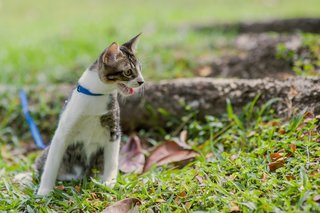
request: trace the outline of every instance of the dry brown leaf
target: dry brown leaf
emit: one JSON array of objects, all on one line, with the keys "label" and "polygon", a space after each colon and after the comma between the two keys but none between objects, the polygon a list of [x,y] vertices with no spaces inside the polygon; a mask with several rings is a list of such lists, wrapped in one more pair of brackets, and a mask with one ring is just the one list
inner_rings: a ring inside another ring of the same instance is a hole
[{"label": "dry brown leaf", "polygon": [[204,158],[208,159],[213,157],[215,155],[211,152],[205,155],[207,156]]},{"label": "dry brown leaf", "polygon": [[198,176],[197,174],[196,178],[199,182],[201,186],[203,184],[204,180],[205,179],[201,176]]},{"label": "dry brown leaf", "polygon": [[212,68],[209,66],[205,66],[203,67],[202,67],[196,70],[196,73],[199,75],[197,76],[206,77],[212,74]]},{"label": "dry brown leaf", "polygon": [[176,205],[179,205],[181,203],[180,199],[181,198],[177,196],[174,200]]},{"label": "dry brown leaf", "polygon": [[293,153],[297,150],[295,149],[297,148],[295,144],[289,144],[289,147],[292,153]]},{"label": "dry brown leaf", "polygon": [[154,202],[159,203],[164,203],[167,202],[163,199],[158,199]]},{"label": "dry brown leaf", "polygon": [[272,162],[268,164],[269,168],[269,169],[271,172],[277,170],[277,169],[282,167],[284,165],[285,161],[286,158],[284,157],[282,158],[281,158],[276,161]]},{"label": "dry brown leaf", "polygon": [[187,202],[185,205],[186,208],[189,209],[190,209],[191,205],[192,205],[191,202]]},{"label": "dry brown leaf", "polygon": [[236,212],[240,211],[240,207],[238,205],[234,204],[233,203],[231,209],[230,207],[230,212]]},{"label": "dry brown leaf", "polygon": [[183,191],[179,193],[175,199],[176,204],[180,204],[181,202],[180,198],[182,198],[186,197],[187,194],[186,191]]},{"label": "dry brown leaf", "polygon": [[300,138],[302,138],[306,136],[310,137],[311,136],[316,136],[320,133],[316,130],[307,130],[309,131],[305,131],[301,134]]},{"label": "dry brown leaf", "polygon": [[313,199],[314,201],[319,203],[320,201],[320,194],[316,195],[313,197]]},{"label": "dry brown leaf", "polygon": [[279,134],[284,135],[286,133],[285,129],[281,128],[278,130]]},{"label": "dry brown leaf", "polygon": [[231,161],[235,161],[239,156],[239,154],[234,154],[230,157]]},{"label": "dry brown leaf", "polygon": [[186,197],[187,194],[186,191],[181,191],[183,192],[180,192],[178,196],[180,197],[184,197],[182,198]]},{"label": "dry brown leaf", "polygon": [[191,146],[186,143],[187,139],[187,132],[188,131],[184,130],[180,132],[180,134],[179,138],[174,138],[171,140],[178,144],[181,148],[187,149],[191,149]]},{"label": "dry brown leaf", "polygon": [[295,180],[295,177],[291,175],[287,175],[286,178],[288,181]]},{"label": "dry brown leaf", "polygon": [[173,141],[167,141],[155,148],[147,159],[143,169],[143,173],[144,172],[148,171],[151,167],[153,165],[162,165],[167,164],[173,162],[177,162],[182,161],[189,160],[199,155],[196,151],[188,149],[185,149]]},{"label": "dry brown leaf", "polygon": [[276,161],[284,156],[284,152],[283,154],[282,150],[278,151],[280,152],[272,153],[270,154],[270,158],[272,162]]},{"label": "dry brown leaf", "polygon": [[290,88],[290,90],[288,94],[289,99],[291,99],[298,95],[299,93],[297,89],[293,86]]},{"label": "dry brown leaf", "polygon": [[144,165],[145,163],[145,157],[142,151],[141,144],[141,142],[138,136],[134,135],[132,135],[131,137],[130,135],[128,142],[122,147],[120,151],[119,164],[119,168],[121,172],[128,173],[133,172],[137,173],[141,173]]},{"label": "dry brown leaf", "polygon": [[113,204],[102,211],[102,213],[134,213],[138,212],[138,206],[141,205],[141,201],[139,199],[135,198],[126,198],[126,199],[119,201]]},{"label": "dry brown leaf", "polygon": [[274,171],[279,168],[282,167],[288,158],[289,157],[293,156],[293,154],[296,150],[296,145],[294,144],[289,144],[290,151],[287,151],[287,152],[283,149],[282,149],[275,153],[271,153],[270,155],[271,163],[268,164],[269,168],[270,171]]},{"label": "dry brown leaf", "polygon": [[311,119],[315,118],[315,116],[312,112],[308,111],[306,112],[305,112],[303,116],[305,118],[303,119],[311,118]]},{"label": "dry brown leaf", "polygon": [[179,150],[181,151],[177,151],[174,153],[170,154],[167,156],[163,158],[157,162],[157,165],[163,165],[168,164],[172,162],[177,162],[191,159],[197,156],[199,156],[199,154],[193,150]]},{"label": "dry brown leaf", "polygon": [[277,127],[281,126],[281,122],[279,121],[274,120],[272,121],[271,122],[271,126],[276,127],[277,125]]},{"label": "dry brown leaf", "polygon": [[65,190],[65,186],[63,185],[58,185],[60,186],[56,186],[55,188],[62,191]]},{"label": "dry brown leaf", "polygon": [[187,130],[184,130],[180,132],[180,141],[183,141],[185,144],[187,140]]},{"label": "dry brown leaf", "polygon": [[81,189],[81,186],[77,185],[75,187],[75,191],[79,193],[80,193]]},{"label": "dry brown leaf", "polygon": [[264,182],[268,181],[267,180],[268,175],[265,173],[264,172],[261,178],[261,181]]},{"label": "dry brown leaf", "polygon": [[187,145],[187,130],[184,130],[180,132],[180,135],[178,143],[177,141],[176,141],[178,144],[179,145],[183,148],[188,149],[192,148],[191,147],[188,143]]},{"label": "dry brown leaf", "polygon": [[97,194],[93,192],[94,193],[90,193],[90,198],[93,199],[98,199],[98,198]]},{"label": "dry brown leaf", "polygon": [[263,125],[276,127],[280,127],[281,126],[281,122],[276,120],[274,120],[264,123],[263,124]]}]

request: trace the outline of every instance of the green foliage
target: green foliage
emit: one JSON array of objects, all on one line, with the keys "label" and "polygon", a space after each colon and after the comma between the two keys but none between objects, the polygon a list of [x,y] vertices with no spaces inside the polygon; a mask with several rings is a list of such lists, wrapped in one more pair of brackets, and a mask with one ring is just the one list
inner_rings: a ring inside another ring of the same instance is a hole
[{"label": "green foliage", "polygon": [[[39,177],[34,175],[32,182],[24,188],[13,181],[13,176],[23,171],[31,171],[32,162],[38,154],[34,152],[25,157],[21,156],[12,157],[7,151],[8,146],[2,146],[2,156],[0,163],[3,168],[0,172],[0,210],[37,212],[82,210],[86,212],[100,211],[116,201],[129,197],[134,197],[143,201],[140,210],[147,210],[151,212],[174,212],[202,210],[214,212],[227,211],[236,206],[243,212],[263,211],[270,212],[278,211],[295,212],[314,212],[319,210],[319,204],[312,199],[319,194],[320,179],[318,157],[320,153],[318,128],[320,121],[316,118],[307,118],[302,114],[287,121],[274,118],[270,105],[275,101],[275,99],[257,108],[258,97],[244,108],[243,112],[237,115],[233,112],[231,102],[227,104],[227,114],[220,119],[212,116],[207,116],[204,121],[193,119],[181,121],[183,129],[188,131],[188,143],[201,153],[200,157],[183,168],[170,165],[154,168],[150,171],[142,175],[130,174],[121,174],[114,189],[107,188],[93,179],[73,182],[57,182],[58,187],[49,197],[39,197],[35,196],[39,183]],[[272,172],[268,166],[272,161],[269,154],[281,152],[290,153],[283,166]],[[296,151],[291,149],[292,144],[296,145]],[[164,132],[163,137],[172,134]]]},{"label": "green foliage", "polygon": [[[143,63],[144,74],[149,79],[156,80],[175,77],[185,77],[192,76],[193,61],[198,57],[217,51],[217,47],[234,36],[233,32],[229,34],[218,32],[204,35],[197,33],[190,33],[183,30],[181,26],[198,22],[221,21],[236,21],[246,19],[262,19],[278,17],[289,17],[305,15],[312,16],[319,15],[319,0],[285,0],[272,2],[268,0],[259,1],[255,0],[238,1],[234,0],[219,0],[215,1],[207,0],[196,2],[190,0],[173,2],[169,0],[158,1],[154,0],[147,1],[143,0],[129,1],[120,0],[112,3],[103,0],[74,2],[61,0],[49,1],[31,0],[27,2],[9,1],[1,1],[0,8],[1,15],[0,24],[0,38],[1,42],[0,57],[1,72],[0,77],[0,83],[20,85],[29,84],[67,82],[73,83],[87,66],[92,63],[102,50],[113,41],[123,42],[139,32],[144,32],[139,47],[139,55]],[[230,5],[237,9],[231,10]]]},{"label": "green foliage", "polygon": [[[32,1],[0,1],[0,38],[1,42],[0,57],[0,83],[12,85],[12,91],[0,94],[0,212],[69,212],[73,211],[96,212],[102,210],[116,201],[128,197],[137,197],[144,203],[139,209],[151,212],[188,212],[198,210],[217,212],[228,212],[234,207],[238,207],[243,212],[317,212],[320,207],[313,197],[320,194],[319,157],[319,122],[315,118],[307,120],[301,114],[287,122],[275,117],[270,107],[277,99],[270,100],[261,107],[257,107],[258,97],[246,106],[242,113],[235,113],[230,99],[227,105],[227,113],[218,118],[208,115],[204,121],[197,119],[197,113],[189,106],[185,106],[185,110],[189,112],[187,116],[180,118],[171,115],[164,109],[157,109],[162,115],[171,118],[165,129],[159,128],[152,131],[140,131],[150,145],[156,145],[164,139],[169,139],[178,135],[182,129],[188,131],[188,143],[202,155],[183,168],[171,165],[156,168],[142,175],[130,174],[121,174],[114,189],[107,188],[93,179],[76,182],[57,182],[58,187],[49,197],[39,197],[35,195],[39,185],[39,177],[34,173],[30,184],[24,187],[14,180],[14,175],[28,171],[33,171],[32,165],[40,151],[32,151],[24,155],[20,154],[33,143],[27,126],[23,119],[18,98],[18,90],[21,86],[33,84],[48,86],[52,83],[74,83],[83,71],[108,44],[114,41],[123,42],[139,32],[143,32],[138,54],[143,62],[143,72],[148,80],[193,76],[195,61],[210,54],[221,54],[220,47],[234,39],[235,33],[223,33],[215,31],[208,33],[199,33],[182,31],[179,26],[196,22],[219,21],[236,21],[246,19],[263,19],[273,17],[291,17],[304,15],[319,16],[319,0],[300,1],[296,0],[268,1],[204,0],[196,3],[190,0],[182,1],[143,1],[117,1],[109,2],[101,0],[72,2],[59,0],[55,1],[30,0]],[[64,101],[61,97],[55,97],[52,104],[50,94],[40,90],[38,94],[31,94],[30,98],[31,112],[43,135],[52,135]],[[279,45],[278,52],[279,57],[291,61],[298,74],[310,75],[319,67],[319,36],[304,34],[304,48],[299,52],[290,51],[284,46]],[[270,154],[283,150],[289,153],[291,144],[296,145],[297,149],[286,161],[284,165],[272,173],[268,166],[271,161]],[[237,10],[230,9],[230,4]]]},{"label": "green foliage", "polygon": [[303,45],[297,50],[290,49],[285,46],[285,44],[279,44],[277,47],[277,52],[276,54],[277,58],[285,60],[291,63],[293,71],[298,75],[306,76],[315,75],[319,75],[320,65],[320,36],[316,34],[303,34]]}]

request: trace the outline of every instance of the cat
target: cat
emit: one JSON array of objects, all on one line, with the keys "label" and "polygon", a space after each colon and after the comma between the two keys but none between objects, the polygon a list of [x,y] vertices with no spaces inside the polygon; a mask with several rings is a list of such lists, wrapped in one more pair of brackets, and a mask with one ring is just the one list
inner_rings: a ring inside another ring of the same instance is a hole
[{"label": "cat", "polygon": [[120,128],[120,112],[117,97],[119,91],[122,96],[129,96],[134,94],[136,89],[138,89],[144,82],[141,70],[141,64],[135,55],[137,44],[140,34],[120,46],[115,41],[102,52],[96,61],[82,74],[65,107],[60,116],[57,128],[52,139],[51,144],[36,161],[35,168],[41,175],[40,185],[37,194],[40,195],[46,195],[52,191],[56,180],[67,180],[80,179],[86,176],[91,176],[96,175],[94,171],[98,171],[103,183],[112,188],[116,182],[118,171],[118,159],[121,133]]}]

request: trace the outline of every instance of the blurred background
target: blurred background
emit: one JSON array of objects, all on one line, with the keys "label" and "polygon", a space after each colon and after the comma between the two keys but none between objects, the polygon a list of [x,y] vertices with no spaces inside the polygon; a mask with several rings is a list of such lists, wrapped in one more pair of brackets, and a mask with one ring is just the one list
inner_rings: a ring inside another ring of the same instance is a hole
[{"label": "blurred background", "polygon": [[181,1],[161,0],[128,0],[109,1],[103,0],[87,0],[70,1],[58,0],[54,1],[40,0],[0,0],[0,40],[1,44],[0,53],[0,84],[22,85],[56,83],[74,83],[89,64],[94,61],[100,52],[113,41],[124,42],[138,33],[143,32],[140,43],[138,56],[142,59],[144,76],[149,80],[154,80],[193,76],[199,60],[214,55],[220,55],[237,34],[233,31],[223,32],[219,30],[213,30],[206,33],[190,30],[190,26],[199,24],[265,20],[279,18],[308,17],[316,17],[320,15],[320,0],[314,0],[217,0],[185,0]]}]

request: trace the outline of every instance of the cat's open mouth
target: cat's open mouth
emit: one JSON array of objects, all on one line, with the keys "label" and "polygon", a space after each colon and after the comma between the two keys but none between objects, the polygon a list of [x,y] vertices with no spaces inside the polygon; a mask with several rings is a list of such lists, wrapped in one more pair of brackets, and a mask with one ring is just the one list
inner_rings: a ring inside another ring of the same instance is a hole
[{"label": "cat's open mouth", "polygon": [[123,83],[118,83],[118,88],[121,92],[123,94],[127,96],[133,95],[134,93],[134,89],[127,86]]}]

